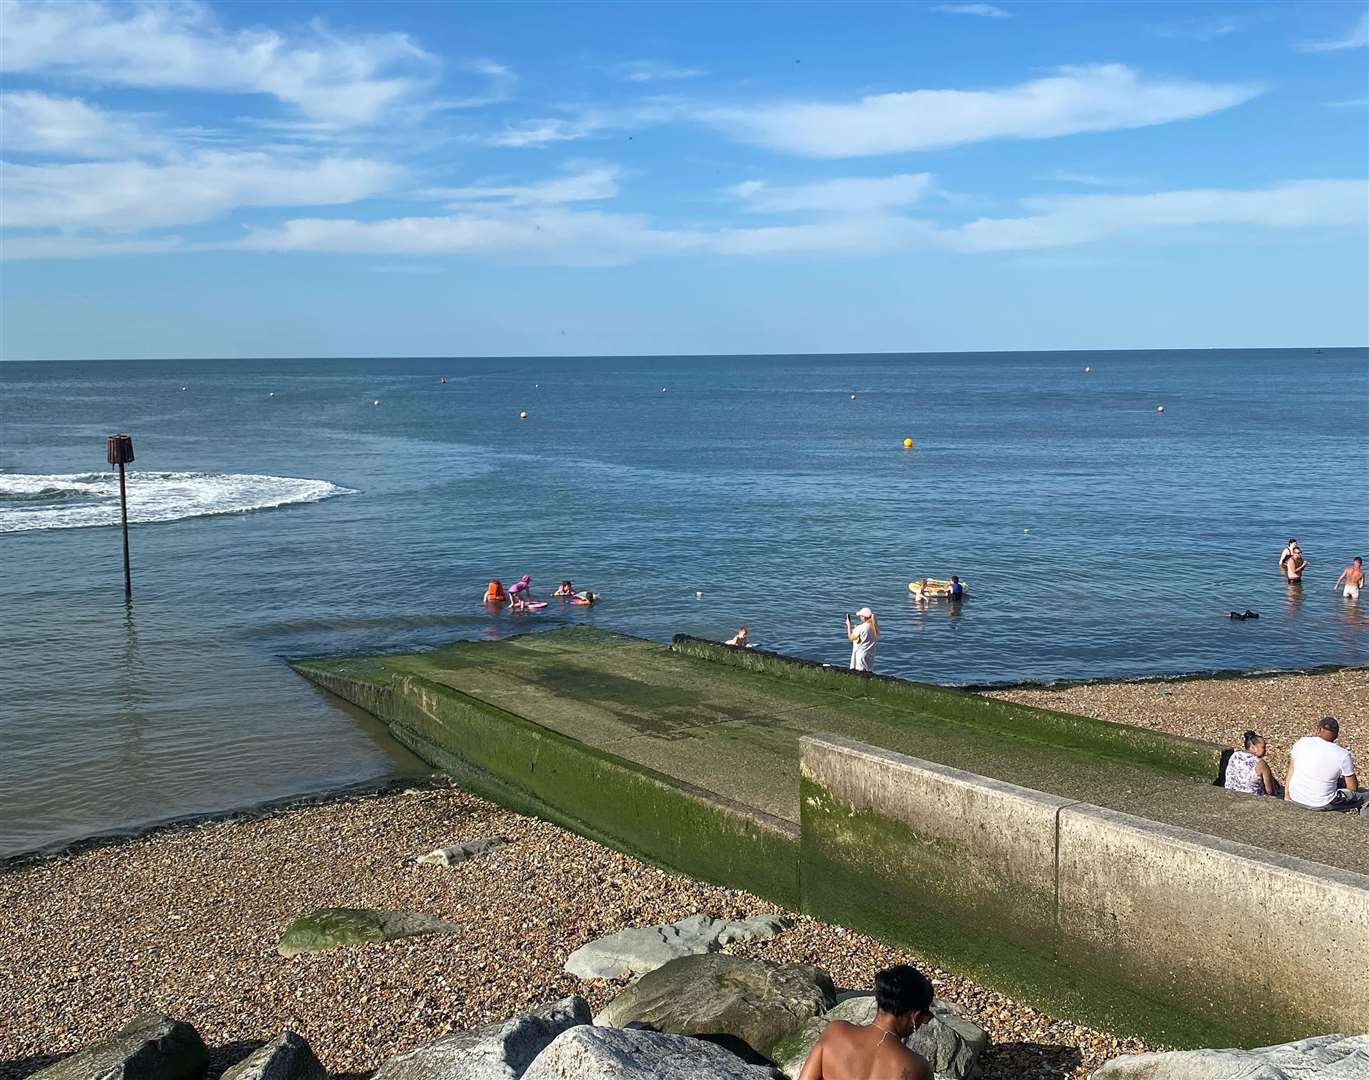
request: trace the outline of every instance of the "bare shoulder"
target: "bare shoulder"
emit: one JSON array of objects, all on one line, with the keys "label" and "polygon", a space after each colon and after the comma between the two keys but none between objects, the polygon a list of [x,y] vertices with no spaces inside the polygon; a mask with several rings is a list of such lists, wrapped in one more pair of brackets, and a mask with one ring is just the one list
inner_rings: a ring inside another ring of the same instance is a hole
[{"label": "bare shoulder", "polygon": [[934,1080],[934,1074],[927,1061],[920,1055],[899,1043],[897,1050],[898,1054],[898,1066],[899,1070],[896,1074],[899,1080]]}]

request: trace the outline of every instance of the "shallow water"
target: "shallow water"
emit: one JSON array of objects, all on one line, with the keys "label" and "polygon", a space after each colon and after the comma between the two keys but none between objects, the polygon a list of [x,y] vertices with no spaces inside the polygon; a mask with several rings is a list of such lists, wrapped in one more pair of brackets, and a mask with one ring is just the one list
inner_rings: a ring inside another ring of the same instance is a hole
[{"label": "shallow water", "polygon": [[[979,683],[1364,663],[1367,612],[1330,588],[1348,557],[1369,548],[1363,490],[1369,442],[1369,354],[1364,350],[1247,352],[480,360],[208,361],[0,365],[0,611],[5,692],[0,703],[0,854],[96,832],[389,774],[414,763],[379,731],[304,684],[282,663],[285,656],[406,649],[583,622],[664,640],[676,632],[725,637],[746,621],[758,645],[841,664],[847,656],[840,615],[868,603],[881,619],[878,671],[938,681]],[[478,603],[486,579],[526,573],[540,593],[565,576],[608,597],[590,612],[553,605],[540,615],[489,615]],[[131,432],[137,456],[130,478],[135,603],[124,608],[117,528],[103,442],[111,431]],[[953,573],[969,581],[972,597],[958,610],[910,602],[908,580]],[[1304,587],[1289,591],[1276,573],[1278,551],[1295,534],[1311,562]],[[1230,623],[1231,609],[1260,611],[1260,620]]]}]

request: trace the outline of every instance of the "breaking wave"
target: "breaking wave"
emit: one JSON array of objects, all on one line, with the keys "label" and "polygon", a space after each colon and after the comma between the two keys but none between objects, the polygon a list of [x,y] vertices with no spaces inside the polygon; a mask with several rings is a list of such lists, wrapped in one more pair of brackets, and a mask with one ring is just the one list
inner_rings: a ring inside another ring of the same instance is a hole
[{"label": "breaking wave", "polygon": [[[323,480],[247,474],[130,471],[127,475],[129,522],[144,523],[169,522],[188,518],[255,511],[312,502],[354,492]],[[114,472],[44,475],[0,473],[0,533],[50,529],[107,526],[119,523],[118,477]]]}]

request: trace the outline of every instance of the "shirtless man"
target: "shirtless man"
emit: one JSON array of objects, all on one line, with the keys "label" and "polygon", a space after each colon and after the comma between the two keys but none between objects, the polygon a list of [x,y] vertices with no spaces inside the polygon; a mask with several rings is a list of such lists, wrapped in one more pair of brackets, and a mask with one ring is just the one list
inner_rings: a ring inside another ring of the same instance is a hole
[{"label": "shirtless man", "polygon": [[1280,554],[1279,563],[1279,568],[1282,573],[1285,569],[1285,565],[1298,548],[1298,541],[1294,538],[1290,538],[1287,544]]},{"label": "shirtless man", "polygon": [[933,1080],[933,1072],[926,1060],[906,1047],[903,1042],[911,1033],[931,1021],[932,986],[925,976],[909,965],[899,965],[876,973],[875,982],[876,1014],[871,1024],[858,1026],[840,1020],[834,1021],[825,1028],[807,1059],[797,1080]]},{"label": "shirtless man", "polygon": [[1307,563],[1300,548],[1295,542],[1291,542],[1287,560],[1283,562],[1283,568],[1288,584],[1299,584]]},{"label": "shirtless man", "polygon": [[1343,596],[1348,599],[1358,599],[1365,580],[1362,557],[1357,556],[1342,571],[1335,584],[1336,589],[1343,586]]}]

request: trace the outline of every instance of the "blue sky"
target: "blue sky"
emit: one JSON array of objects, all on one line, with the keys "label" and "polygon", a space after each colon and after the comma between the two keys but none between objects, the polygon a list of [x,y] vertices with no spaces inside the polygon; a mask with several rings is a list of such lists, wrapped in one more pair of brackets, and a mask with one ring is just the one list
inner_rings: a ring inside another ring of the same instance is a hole
[{"label": "blue sky", "polygon": [[1340,345],[1369,343],[1369,3],[412,4],[0,2],[3,303],[0,352],[5,358],[805,352]]}]

